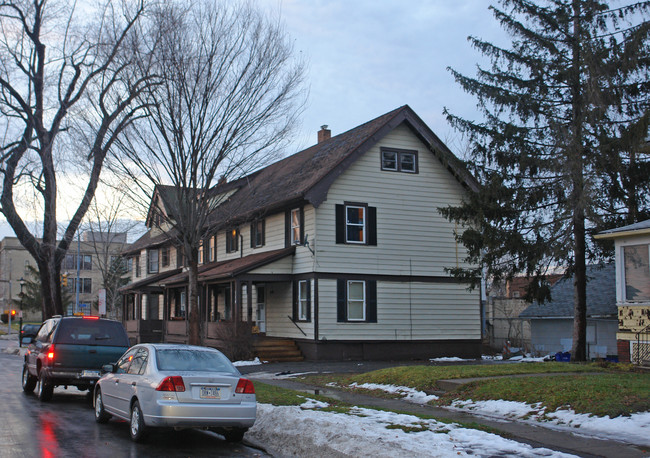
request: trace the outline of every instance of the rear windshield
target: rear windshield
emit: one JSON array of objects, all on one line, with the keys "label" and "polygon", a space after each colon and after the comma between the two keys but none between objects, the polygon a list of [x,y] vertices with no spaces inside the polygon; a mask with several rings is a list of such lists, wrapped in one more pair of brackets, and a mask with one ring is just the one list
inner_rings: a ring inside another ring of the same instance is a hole
[{"label": "rear windshield", "polygon": [[165,349],[156,351],[156,360],[159,371],[211,371],[218,372],[237,373],[236,369],[224,355],[215,351],[208,351],[185,349]]},{"label": "rear windshield", "polygon": [[62,319],[59,324],[56,338],[56,342],[63,344],[92,345],[129,347],[128,338],[121,323],[113,321],[78,319]]}]

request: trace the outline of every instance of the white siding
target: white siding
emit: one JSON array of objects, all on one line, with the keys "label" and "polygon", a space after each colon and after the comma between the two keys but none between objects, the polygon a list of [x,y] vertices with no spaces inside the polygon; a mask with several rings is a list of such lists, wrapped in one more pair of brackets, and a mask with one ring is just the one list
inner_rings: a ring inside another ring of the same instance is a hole
[{"label": "white siding", "polygon": [[468,293],[464,285],[452,284],[393,282],[377,281],[377,323],[337,323],[336,280],[319,280],[318,288],[319,298],[319,339],[340,340],[346,339],[357,340],[421,340],[480,339],[479,296],[473,293]]},{"label": "white siding", "polygon": [[249,274],[291,274],[293,270],[293,256],[288,256],[286,257],[274,262],[250,271]]},{"label": "white siding", "polygon": [[[326,201],[316,210],[316,222],[318,230],[316,244],[317,260],[316,271],[398,275],[449,275],[444,272],[444,267],[455,267],[461,265],[465,254],[463,247],[454,241],[454,224],[449,222],[440,215],[437,208],[458,204],[464,191],[461,185],[415,135],[406,126],[402,125],[392,131],[347,169],[330,187]],[[335,244],[335,205],[346,201],[361,202],[377,208],[377,247]],[[419,173],[415,174],[380,170],[380,150],[382,146],[402,149],[417,150]]]},{"label": "white siding", "polygon": [[289,317],[292,317],[293,309],[292,303],[293,299],[292,287],[291,283],[274,283],[266,285],[267,289],[266,316],[267,336],[274,337],[280,337],[302,339],[313,339],[313,299],[312,302],[312,321],[307,323],[298,321],[297,325],[307,334],[306,338],[292,322]]}]

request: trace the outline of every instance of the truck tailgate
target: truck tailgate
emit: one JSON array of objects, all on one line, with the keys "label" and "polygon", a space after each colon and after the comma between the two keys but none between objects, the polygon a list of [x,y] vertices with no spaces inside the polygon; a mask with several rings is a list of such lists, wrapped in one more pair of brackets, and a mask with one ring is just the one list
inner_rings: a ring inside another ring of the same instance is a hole
[{"label": "truck tailgate", "polygon": [[103,365],[117,361],[122,354],[129,348],[127,347],[88,345],[56,344],[55,349],[54,367],[58,369],[68,368],[85,369],[100,369]]}]

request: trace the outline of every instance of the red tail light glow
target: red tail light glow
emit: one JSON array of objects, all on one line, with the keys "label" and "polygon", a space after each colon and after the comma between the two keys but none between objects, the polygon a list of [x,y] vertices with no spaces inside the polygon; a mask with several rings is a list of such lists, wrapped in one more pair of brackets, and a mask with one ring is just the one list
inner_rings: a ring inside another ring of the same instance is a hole
[{"label": "red tail light glow", "polygon": [[51,361],[52,360],[53,360],[55,355],[54,350],[54,345],[50,346],[47,352],[47,359]]},{"label": "red tail light glow", "polygon": [[99,316],[83,316],[83,319],[98,320],[99,318]]},{"label": "red tail light glow", "polygon": [[181,376],[170,376],[161,381],[156,390],[157,391],[185,392],[185,386],[183,380]]},{"label": "red tail light glow", "polygon": [[235,392],[239,394],[255,394],[255,392],[253,384],[250,380],[244,378],[240,378],[237,385]]}]

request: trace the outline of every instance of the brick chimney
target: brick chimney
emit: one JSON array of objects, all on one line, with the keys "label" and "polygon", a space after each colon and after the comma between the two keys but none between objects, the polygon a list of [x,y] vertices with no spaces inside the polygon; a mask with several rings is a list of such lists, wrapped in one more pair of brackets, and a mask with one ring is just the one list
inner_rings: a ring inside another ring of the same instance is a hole
[{"label": "brick chimney", "polygon": [[327,140],[331,138],[331,130],[328,129],[328,125],[322,125],[320,131],[318,131],[318,143],[320,143]]}]

